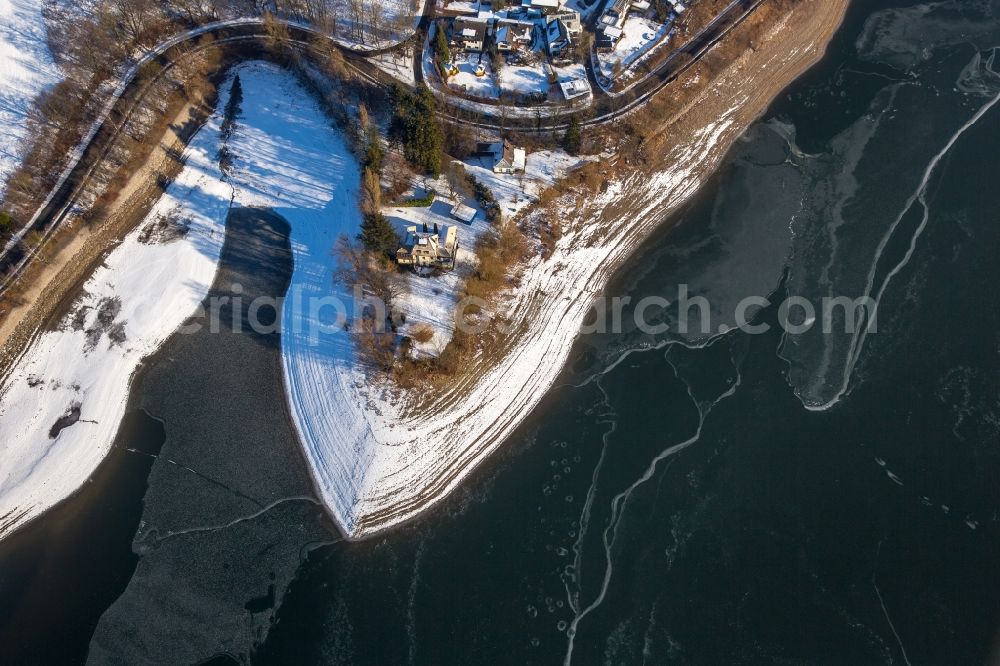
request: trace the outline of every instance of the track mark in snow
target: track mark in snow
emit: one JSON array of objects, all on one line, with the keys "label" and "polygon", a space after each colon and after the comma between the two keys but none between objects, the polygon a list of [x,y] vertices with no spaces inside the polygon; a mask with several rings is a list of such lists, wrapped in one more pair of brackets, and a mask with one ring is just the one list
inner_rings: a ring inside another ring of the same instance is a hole
[{"label": "track mark in snow", "polygon": [[166,540],[181,536],[199,533],[212,532],[224,530],[245,522],[254,520],[283,504],[294,502],[307,502],[317,506],[321,506],[317,499],[307,496],[297,496],[277,500],[263,507],[258,511],[252,514],[238,518],[221,525],[197,527],[181,530],[167,532],[162,535],[151,536],[155,541],[156,547]]}]

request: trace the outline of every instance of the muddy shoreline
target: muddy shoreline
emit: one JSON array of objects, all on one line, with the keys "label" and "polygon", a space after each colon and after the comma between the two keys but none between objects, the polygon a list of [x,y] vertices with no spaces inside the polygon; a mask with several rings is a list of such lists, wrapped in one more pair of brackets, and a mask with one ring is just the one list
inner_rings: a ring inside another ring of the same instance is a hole
[{"label": "muddy shoreline", "polygon": [[[832,6],[813,1],[798,6],[777,31],[778,36],[764,44],[776,43],[777,48],[760,47],[746,53],[735,63],[730,65],[697,100],[668,122],[661,135],[650,139],[651,149],[661,149],[668,155],[670,146],[664,143],[679,134],[678,130],[695,131],[707,114],[724,107],[726,102],[735,95],[746,92],[746,73],[761,73],[760,63],[792,48],[795,44],[784,41],[783,37],[800,41],[795,57],[790,59],[777,74],[769,69],[763,85],[754,88],[746,103],[741,107],[737,127],[713,151],[711,158],[703,161],[702,174],[712,171],[724,156],[731,144],[752,121],[764,113],[776,95],[822,56],[825,45],[842,19],[846,1]],[[364,523],[356,536],[364,538],[401,522],[400,513],[418,514],[447,494],[447,489],[479,463],[481,460],[461,461],[444,470],[442,475],[428,484],[427,489],[419,498],[364,517]],[[72,302],[87,274],[86,267],[95,265],[126,231],[142,219],[143,205],[119,225],[120,231],[88,261],[75,257],[76,280],[63,282],[76,284],[76,291],[63,296],[48,312],[38,312],[41,321],[52,321],[53,315]],[[627,260],[632,250],[659,225],[654,225],[637,233],[600,271],[602,285]],[[498,436],[490,439],[487,448],[495,446]],[[15,341],[7,340],[7,347],[16,346]],[[661,163],[658,168],[669,168]]]},{"label": "muddy shoreline", "polygon": [[[665,123],[658,133],[648,138],[648,152],[664,156],[654,164],[632,167],[629,173],[619,176],[623,181],[631,179],[638,189],[625,192],[611,206],[601,207],[599,194],[577,203],[582,212],[576,216],[582,226],[594,227],[594,220],[602,220],[606,226],[616,227],[663,194],[649,191],[646,176],[667,173],[675,169],[678,163],[670,160],[673,154],[683,154],[687,138],[696,135],[716,118],[736,109],[735,120],[706,155],[696,157],[697,165],[694,169],[695,189],[658,207],[652,216],[624,234],[604,265],[600,266],[589,283],[595,285],[589,292],[596,297],[639,247],[654,233],[663,231],[663,221],[698,193],[725,158],[733,144],[753,122],[763,115],[784,89],[825,56],[827,45],[844,20],[849,0],[828,3],[813,0],[799,5],[772,29],[773,36],[727,65],[705,91]],[[446,498],[463,479],[488,460],[491,454],[521,422],[506,416],[507,421],[494,423],[492,435],[463,451],[462,458],[449,461],[437,469],[438,475],[426,482],[418,494],[389,502],[376,511],[362,514],[355,524],[350,539],[359,540],[373,537],[412,521]],[[506,347],[499,352],[478,357],[452,392],[462,394],[470,390],[477,377],[487,375],[506,355],[518,353],[518,337],[527,337],[523,332],[504,341]],[[541,215],[559,216],[559,209],[535,211]],[[754,78],[766,71],[766,75],[758,87]],[[532,301],[528,305],[541,307],[546,304]],[[525,322],[534,315],[525,314]]]}]

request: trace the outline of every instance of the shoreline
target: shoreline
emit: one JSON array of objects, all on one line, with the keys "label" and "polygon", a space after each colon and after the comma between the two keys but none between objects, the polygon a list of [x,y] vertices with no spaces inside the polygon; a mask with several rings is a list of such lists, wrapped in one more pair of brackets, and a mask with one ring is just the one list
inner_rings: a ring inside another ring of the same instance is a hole
[{"label": "shoreline", "polygon": [[[769,107],[776,95],[822,57],[827,43],[843,19],[846,0],[823,13],[818,23],[835,11],[840,20],[817,27],[824,39],[819,48],[814,42],[794,49],[786,45],[764,61],[759,56],[765,49],[747,51],[715,77],[695,101],[663,125],[650,141],[653,146],[667,134],[675,134],[696,105],[724,97],[718,90],[730,83],[729,97],[736,98],[746,86],[744,67],[760,73],[777,58],[782,77],[770,77],[764,93],[755,90],[712,122],[691,128],[689,133],[700,141],[702,150],[693,152],[688,143],[665,148],[659,180],[651,184],[671,190],[666,197],[657,198],[647,175],[637,168],[602,195],[588,198],[583,202],[605,219],[636,218],[634,210],[618,211],[619,206],[643,194],[647,204],[638,216],[642,221],[599,249],[604,253],[593,270],[576,270],[579,284],[599,286],[558,291],[554,296],[514,293],[514,304],[529,316],[540,311],[545,325],[532,336],[521,332],[521,350],[535,354],[523,362],[516,346],[507,355],[519,357],[506,364],[491,359],[482,369],[485,379],[471,389],[481,389],[478,402],[467,400],[470,387],[464,379],[433,400],[434,412],[458,407],[463,411],[479,412],[484,404],[503,404],[497,414],[477,414],[480,423],[453,433],[458,450],[442,452],[418,473],[419,486],[414,493],[413,479],[398,480],[402,468],[392,471],[392,460],[379,471],[391,472],[373,481],[380,486],[364,497],[365,474],[351,477],[354,498],[347,507],[320,475],[325,469],[317,469],[322,452],[310,448],[301,429],[296,427],[316,490],[341,533],[349,539],[363,539],[417,517],[449,495],[456,486],[498,448],[535,408],[557,379],[579,335],[579,326],[591,302],[645,238],[662,224],[665,217],[689,200],[727,153],[730,145]],[[532,274],[547,288],[570,263],[574,252],[593,253],[593,239],[586,235],[586,227],[593,227],[592,218],[577,217],[577,229],[560,242],[562,253],[553,260],[532,263]],[[779,37],[787,32],[788,16],[808,15],[816,0],[802,3],[774,28]],[[287,374],[284,375],[285,413],[294,421]],[[373,456],[393,450],[393,444],[375,439]],[[689,162],[685,173],[674,174],[685,155]],[[494,392],[509,389],[512,381],[518,389],[499,396]]]},{"label": "shoreline", "polygon": [[[510,311],[525,312],[521,320],[556,322],[549,338],[535,326],[534,341],[512,343],[503,361],[483,363],[468,374],[495,374],[493,388],[502,390],[517,370],[517,359],[503,367],[503,362],[533,352],[538,359],[529,372],[534,378],[513,378],[521,381],[505,400],[504,408],[471,444],[432,469],[433,478],[423,481],[421,491],[374,508],[380,498],[368,499],[369,507],[355,505],[347,518],[333,517],[352,541],[368,538],[415,519],[443,500],[517,429],[557,380],[579,335],[580,326],[591,303],[645,239],[662,226],[665,219],[691,199],[723,160],[733,142],[770,107],[777,95],[824,56],[827,44],[842,24],[848,3],[844,0],[832,6],[816,2],[804,2],[771,29],[778,38],[790,32],[807,38],[769,53],[763,48],[746,52],[717,75],[714,85],[662,127],[652,141],[659,144],[705,106],[718,106],[718,101],[738,100],[721,118],[727,121],[691,128],[689,135],[708,142],[698,154],[688,153],[688,173],[676,175],[684,155],[675,152],[691,149],[685,141],[666,148],[666,155],[651,176],[637,167],[625,179],[612,183],[620,187],[610,196],[587,197],[583,204],[593,215],[577,215],[575,233],[566,234],[559,244],[565,254],[594,252],[594,239],[586,234],[595,226],[610,228],[636,218],[645,218],[602,248],[605,256],[596,270],[578,272],[585,287],[560,291],[548,298],[528,298],[522,285]],[[483,380],[470,387],[467,379],[462,385],[452,386],[430,406],[438,418],[450,408],[449,401],[464,399],[468,404],[480,405],[484,400],[469,401],[469,394],[490,381]],[[573,267],[568,256],[559,257],[559,248],[547,271],[542,267],[537,285],[547,287]],[[769,85],[747,91],[747,76],[767,71]],[[323,498],[329,504],[337,501],[317,478]],[[500,399],[487,388],[477,399]],[[568,210],[580,210],[580,201],[563,202]],[[400,483],[394,478],[396,493],[403,494]],[[813,28],[812,33],[801,29],[801,22]],[[658,198],[657,189],[671,192]],[[595,219],[602,219],[606,224],[595,225]],[[777,69],[783,76],[772,76]],[[571,301],[562,308],[564,298]],[[532,364],[531,358],[520,365]],[[824,11],[814,11],[819,4]],[[729,95],[718,92],[723,87]]]}]

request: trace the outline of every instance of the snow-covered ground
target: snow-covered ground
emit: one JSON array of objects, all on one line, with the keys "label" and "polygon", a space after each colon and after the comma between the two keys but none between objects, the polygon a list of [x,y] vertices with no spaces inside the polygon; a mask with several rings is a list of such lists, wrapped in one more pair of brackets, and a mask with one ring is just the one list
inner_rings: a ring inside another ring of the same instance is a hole
[{"label": "snow-covered ground", "polygon": [[[612,182],[582,210],[569,193],[561,210],[564,232],[549,259],[535,258],[519,269],[520,287],[506,296],[507,313],[531,324],[518,330],[512,349],[454,387],[414,409],[414,397],[377,382],[356,363],[352,340],[342,325],[353,309],[350,289],[334,280],[337,260],[331,251],[339,235],[357,232],[358,165],[315,101],[288,74],[271,65],[255,63],[239,67],[244,91],[243,114],[229,145],[235,158],[230,182],[223,180],[217,164],[220,130],[217,116],[198,134],[188,151],[188,164],[145,222],[119,246],[86,284],[85,293],[55,332],[41,333],[0,386],[0,530],[35,516],[81,486],[107,452],[124,411],[130,380],[143,358],[159,347],[203,299],[214,276],[230,205],[267,206],[290,222],[294,267],[282,319],[282,361],[289,409],[321,496],[346,533],[364,537],[413,516],[446,495],[517,426],[544,395],[562,367],[593,297],[615,265],[665,214],[693,193],[704,161],[731,128],[729,116],[692,136],[667,172]],[[557,153],[530,155],[523,190],[520,177],[492,174],[487,165],[467,167],[493,189],[508,214],[525,206],[539,189],[576,160]],[[178,239],[151,244],[141,242],[149,227],[164,219],[186,221],[189,230]]]},{"label": "snow-covered ground", "polygon": [[583,92],[577,93],[573,98],[575,105],[584,102],[592,97],[592,90],[589,81],[585,65],[579,63],[575,63],[558,67],[552,65],[552,70],[556,75],[558,83],[562,83],[575,81]]},{"label": "snow-covered ground", "polygon": [[544,66],[540,63],[529,65],[505,65],[500,73],[501,88],[505,93],[509,93],[515,96],[529,96],[533,94],[540,94],[543,98],[547,97],[550,84]]},{"label": "snow-covered ground", "polygon": [[[238,67],[244,91],[243,115],[228,145],[235,157],[231,181],[224,180],[219,169],[220,118],[215,114],[187,148],[185,168],[137,230],[129,235],[85,284],[83,293],[55,332],[44,332],[35,340],[0,386],[0,531],[31,518],[72,493],[83,484],[109,450],[125,408],[131,378],[144,357],[154,352],[198,307],[213,280],[225,233],[225,222],[230,206],[269,206],[298,228],[318,229],[323,243],[314,250],[328,258],[338,228],[356,225],[357,166],[342,139],[309,96],[288,73],[266,64],[252,63]],[[163,242],[143,243],[149,227],[166,219],[188,228],[180,238]],[[77,412],[79,421],[60,430],[54,427],[61,417]],[[222,93],[219,107],[224,109],[229,84]],[[296,246],[297,255],[308,251]]]},{"label": "snow-covered ground", "polygon": [[363,51],[384,49],[403,42],[413,34],[419,22],[425,3],[434,0],[329,0],[331,14],[337,23],[337,41],[351,48]]},{"label": "snow-covered ground", "polygon": [[431,205],[426,207],[385,207],[383,212],[404,238],[407,226],[416,226],[420,231],[425,224],[429,230],[435,225],[456,227],[459,249],[454,270],[431,277],[420,276],[413,272],[405,272],[407,293],[397,300],[397,305],[406,315],[407,320],[400,330],[402,335],[411,335],[417,325],[427,325],[433,332],[433,338],[425,343],[413,342],[414,351],[418,354],[438,356],[453,336],[455,311],[463,280],[475,269],[476,259],[473,251],[478,237],[490,227],[474,199],[461,199],[461,202],[479,210],[476,217],[470,224],[451,218],[450,211],[459,201],[459,196],[454,200],[448,198],[449,187],[445,175],[427,184],[440,194]]},{"label": "snow-covered ground", "polygon": [[[496,83],[489,57],[484,54],[468,52],[464,53],[456,53],[454,64],[458,72],[448,78],[448,85],[475,97],[490,99],[496,99],[499,95],[500,91]],[[483,76],[477,76],[476,72],[479,67],[483,67]]]},{"label": "snow-covered ground", "polygon": [[[29,519],[71,494],[83,484],[109,450],[125,409],[130,379],[144,357],[152,353],[193,312],[206,293],[215,271],[224,236],[224,224],[232,190],[220,177],[216,158],[219,146],[219,119],[214,116],[186,150],[187,165],[151,212],[143,228],[159,219],[180,219],[190,226],[183,238],[167,243],[142,243],[141,228],[129,235],[85,284],[83,294],[53,332],[40,333],[0,386],[0,530]],[[76,413],[79,421],[60,430],[55,426],[61,417]]]},{"label": "snow-covered ground", "polygon": [[[446,176],[442,175],[438,180],[427,180],[427,186],[439,193],[432,205],[425,207],[385,207],[383,212],[403,237],[407,226],[432,229],[435,225],[456,227],[458,234],[459,250],[454,271],[431,277],[423,277],[411,272],[405,274],[408,293],[397,300],[397,305],[408,319],[400,329],[402,335],[411,335],[415,326],[423,324],[430,327],[435,336],[426,343],[414,343],[414,349],[418,354],[439,355],[453,336],[456,309],[462,289],[462,283],[475,268],[477,260],[473,251],[477,238],[491,227],[474,198],[455,195],[454,199],[447,196],[450,191]],[[536,200],[540,192],[590,158],[569,156],[562,150],[537,152],[527,155],[525,174],[495,174],[492,170],[492,160],[488,158],[473,158],[463,163],[464,168],[492,190],[500,203],[505,217],[510,218]],[[476,218],[469,224],[453,219],[450,214],[452,207],[460,202],[478,210]],[[425,193],[423,187],[418,187],[413,195],[422,197]]]},{"label": "snow-covered ground", "polygon": [[493,160],[487,157],[471,158],[466,162],[466,170],[490,188],[499,202],[504,216],[509,219],[536,200],[539,194],[573,169],[593,158],[570,156],[561,149],[556,151],[545,150],[528,154],[526,158],[526,166],[523,174],[497,174],[492,171]]},{"label": "snow-covered ground", "polygon": [[614,78],[616,66],[620,66],[620,75],[624,75],[628,69],[642,60],[668,35],[670,24],[660,24],[645,17],[630,13],[623,26],[623,35],[615,49],[609,53],[598,53],[598,60],[602,73],[609,78]]},{"label": "snow-covered ground", "polygon": [[376,65],[378,68],[398,80],[415,86],[413,55],[408,51],[396,50],[391,52],[370,56],[369,61]]},{"label": "snow-covered ground", "polygon": [[42,14],[43,0],[0,0],[0,199],[5,189],[5,183],[20,161],[22,147],[26,137],[26,114],[31,103],[38,94],[61,79],[61,73],[53,61],[47,42],[47,33]]}]

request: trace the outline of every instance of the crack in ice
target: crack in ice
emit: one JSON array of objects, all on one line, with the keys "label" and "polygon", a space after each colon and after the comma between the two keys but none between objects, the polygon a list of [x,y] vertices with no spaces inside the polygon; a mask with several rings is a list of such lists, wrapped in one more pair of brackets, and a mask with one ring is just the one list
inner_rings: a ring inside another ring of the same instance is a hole
[{"label": "crack in ice", "polygon": [[[634,492],[653,477],[662,461],[688,448],[699,441],[708,416],[718,404],[736,393],[742,382],[742,375],[737,371],[737,377],[731,386],[707,405],[698,401],[690,384],[686,381],[687,393],[699,412],[699,422],[695,433],[687,439],[666,448],[651,461],[642,475],[627,488],[613,498],[611,505],[611,516],[602,536],[605,556],[605,570],[600,590],[596,598],[585,608],[574,613],[574,617],[567,631],[568,644],[563,666],[570,666],[572,659],[575,638],[579,624],[585,617],[602,604],[609,589],[613,573],[613,560],[612,551],[618,536],[618,530],[628,502]],[[681,379],[674,364],[667,360],[677,378]]]},{"label": "crack in ice", "polygon": [[[929,223],[929,207],[926,200],[927,191],[930,180],[938,166],[964,134],[981,120],[1000,100],[1000,93],[997,93],[970,118],[951,138],[929,163],[916,190],[907,200],[904,206],[879,243],[868,277],[864,296],[870,297],[875,289],[875,280],[881,256],[907,213],[918,203],[923,207],[923,216],[911,239],[905,254],[886,276],[875,293],[874,299],[876,312],[884,294],[892,281],[907,265],[915,252],[917,243]],[[851,376],[863,350],[867,335],[874,319],[866,316],[867,321],[855,334],[851,342],[841,385],[837,393],[825,403],[818,405],[803,404],[809,411],[825,411],[835,405],[849,392]]]}]

